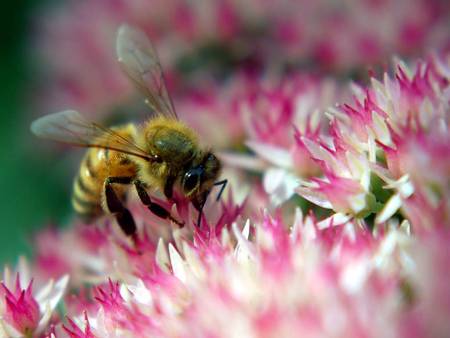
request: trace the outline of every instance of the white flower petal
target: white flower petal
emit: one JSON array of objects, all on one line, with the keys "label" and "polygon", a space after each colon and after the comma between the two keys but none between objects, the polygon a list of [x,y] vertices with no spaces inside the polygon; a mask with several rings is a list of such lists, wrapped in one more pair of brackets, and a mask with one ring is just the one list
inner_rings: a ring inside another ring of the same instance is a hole
[{"label": "white flower petal", "polygon": [[52,279],[36,293],[35,298],[38,303],[44,305],[43,303],[45,303],[50,294],[51,293],[54,286],[54,282]]},{"label": "white flower petal", "polygon": [[317,235],[316,227],[315,227],[313,222],[307,221],[307,223],[306,221],[301,229],[302,237],[303,242],[305,243],[310,242],[316,239]]},{"label": "white flower petal", "polygon": [[6,322],[0,317],[0,338],[4,338],[2,337],[9,338],[23,338],[23,335],[13,327]]},{"label": "white flower petal", "polygon": [[49,303],[46,303],[45,307],[43,310],[41,306],[41,318],[36,329],[34,333],[37,334],[39,334],[43,332],[47,327],[49,321],[50,321],[52,314],[53,311],[52,310]]},{"label": "white flower petal", "polygon": [[374,258],[374,265],[379,268],[381,268],[384,264],[389,263],[392,259],[392,255],[394,251],[398,244],[398,234],[394,231],[392,231],[384,238],[379,248],[377,253],[375,253]]},{"label": "white flower petal", "polygon": [[340,283],[342,287],[350,293],[355,293],[359,291],[363,287],[371,269],[370,270],[369,260],[362,259],[357,262],[353,262],[346,267],[340,277]]},{"label": "white flower petal", "polygon": [[375,134],[377,139],[382,143],[386,145],[390,145],[392,142],[391,138],[391,134],[385,121],[383,117],[378,114],[374,112],[373,111],[372,117],[374,122],[373,122]]},{"label": "white flower petal", "polygon": [[403,198],[407,198],[411,196],[414,192],[414,185],[409,181],[407,181],[399,187],[399,191],[401,195]]},{"label": "white flower petal", "polygon": [[263,180],[263,185],[265,190],[271,198],[271,201],[274,206],[278,206],[288,200],[295,193],[295,189],[300,185],[300,180],[295,176],[284,169],[278,168],[271,168],[265,172]]},{"label": "white flower petal", "polygon": [[344,225],[344,229],[343,233],[345,234],[346,238],[353,242],[356,240],[357,236],[356,232],[355,225],[351,223],[347,223]]},{"label": "white flower petal", "polygon": [[195,278],[192,282],[197,284],[198,280],[203,280],[207,278],[201,262],[196,252],[187,242],[183,242],[183,252],[184,254],[186,267],[187,267],[190,274],[189,276],[194,276]]},{"label": "white flower petal", "polygon": [[173,246],[172,244],[169,244],[169,252],[170,260],[174,276],[184,283],[186,283],[187,277],[185,263],[180,255],[177,251]]},{"label": "white flower petal", "polygon": [[274,146],[269,144],[267,144],[251,141],[247,141],[245,144],[261,158],[279,167],[286,168],[292,168],[293,164],[291,155],[289,151],[283,148]]},{"label": "white flower petal", "polygon": [[381,166],[374,163],[369,163],[370,169],[385,182],[389,184],[390,183],[394,181],[394,179],[392,176],[391,172],[385,168],[381,167]]},{"label": "white flower petal", "polygon": [[409,236],[411,235],[411,225],[409,221],[405,219],[405,221],[404,219],[400,225],[399,229],[404,233]]},{"label": "white flower petal", "polygon": [[394,194],[388,201],[385,205],[381,212],[376,216],[375,222],[376,224],[380,224],[384,222],[390,218],[401,206],[402,202],[402,200],[399,194]]},{"label": "white flower petal", "polygon": [[322,208],[331,209],[333,208],[332,204],[325,198],[324,198],[322,194],[318,193],[307,188],[302,187],[298,187],[295,191],[304,198],[313,203],[322,207]]},{"label": "white flower petal", "polygon": [[119,290],[120,295],[124,300],[127,305],[131,300],[132,296],[131,291],[130,289],[131,285],[121,284]]},{"label": "white flower petal", "polygon": [[267,163],[260,158],[255,156],[236,153],[228,152],[219,152],[217,155],[222,162],[228,166],[233,167],[245,169],[247,170],[262,171],[267,167]]},{"label": "white flower petal", "polygon": [[248,238],[250,230],[250,222],[251,221],[247,220],[241,233],[237,223],[233,223],[232,226],[233,233],[236,238],[238,242],[236,246],[234,251],[234,255],[238,262],[248,261],[250,259],[254,256]]},{"label": "white flower petal", "polygon": [[278,168],[270,168],[265,172],[263,182],[263,186],[265,190],[268,194],[273,194],[282,183],[286,175],[286,171],[282,169]]},{"label": "white flower petal", "polygon": [[137,285],[128,285],[127,287],[129,291],[127,292],[132,294],[133,298],[139,303],[149,306],[153,306],[153,298],[151,293],[147,288],[142,280],[139,279],[136,284]]},{"label": "white flower petal", "polygon": [[318,230],[319,229],[324,229],[330,227],[330,225],[335,226],[343,224],[348,222],[352,217],[353,216],[341,213],[335,213],[335,214],[317,223]]},{"label": "white flower petal", "polygon": [[352,195],[354,196],[350,199],[349,200],[350,206],[353,212],[356,214],[360,212],[365,209],[367,205],[366,200],[366,194],[364,193],[359,193],[361,194]]},{"label": "white flower petal", "polygon": [[224,247],[229,247],[231,244],[232,246],[230,234],[227,228],[223,228],[221,234],[221,245]]},{"label": "white flower petal", "polygon": [[20,282],[22,286],[24,286],[28,285],[31,281],[31,270],[27,260],[24,256],[20,256],[18,261],[17,272],[20,276]]},{"label": "white flower petal", "polygon": [[41,314],[41,318],[37,327],[36,332],[40,333],[46,328],[53,312],[59,302],[64,295],[69,281],[69,275],[64,275],[55,283],[51,280],[35,297],[35,298],[39,305]]},{"label": "white flower petal", "polygon": [[13,283],[12,275],[10,267],[7,264],[4,268],[3,273],[3,278],[2,280],[5,285],[9,288],[12,287]]},{"label": "white flower petal", "polygon": [[250,220],[247,220],[244,226],[244,229],[242,231],[242,236],[247,240],[249,239],[250,229]]},{"label": "white flower petal", "polygon": [[303,218],[303,214],[301,209],[297,207],[296,209],[295,207],[295,212],[294,221],[289,234],[292,241],[295,241],[299,233],[303,231],[304,230],[300,228],[304,225]]},{"label": "white flower petal", "polygon": [[169,268],[170,264],[169,257],[167,253],[166,247],[162,238],[160,238],[157,246],[155,258],[157,265],[164,271],[168,273],[170,272]]},{"label": "white flower petal", "polygon": [[41,312],[46,309],[48,303],[52,312],[64,294],[68,285],[69,277],[68,275],[64,275],[55,284],[52,279],[36,294],[35,299],[39,304],[41,308]]},{"label": "white flower petal", "polygon": [[368,167],[368,163],[366,159],[363,157],[348,150],[345,154],[348,169],[350,170],[350,178],[353,178],[358,180],[362,177],[364,173],[369,171]]}]

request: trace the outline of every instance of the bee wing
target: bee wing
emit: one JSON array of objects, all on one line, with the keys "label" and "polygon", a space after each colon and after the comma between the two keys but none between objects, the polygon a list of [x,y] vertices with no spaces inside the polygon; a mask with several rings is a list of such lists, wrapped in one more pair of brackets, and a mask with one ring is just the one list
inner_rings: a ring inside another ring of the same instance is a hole
[{"label": "bee wing", "polygon": [[176,119],[178,119],[171,97],[167,89],[161,65],[156,51],[145,33],[137,29],[124,24],[119,28],[116,43],[116,49],[118,60],[121,64],[125,72],[139,90],[143,92],[146,97],[146,103],[153,109],[154,113],[159,114]]},{"label": "bee wing", "polygon": [[134,143],[132,139],[123,136],[111,129],[94,122],[88,121],[81,114],[74,110],[68,110],[44,116],[34,121],[31,125],[31,130],[36,136],[47,139],[80,147],[89,147],[109,149],[150,160],[154,160],[151,156]]}]

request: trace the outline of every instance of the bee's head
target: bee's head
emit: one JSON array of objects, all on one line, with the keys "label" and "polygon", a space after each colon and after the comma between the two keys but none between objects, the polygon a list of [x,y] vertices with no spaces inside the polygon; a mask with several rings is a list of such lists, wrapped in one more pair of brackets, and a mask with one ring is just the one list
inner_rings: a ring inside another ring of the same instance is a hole
[{"label": "bee's head", "polygon": [[191,166],[184,174],[181,184],[184,195],[188,197],[193,203],[196,208],[199,209],[201,204],[203,203],[215,181],[216,181],[220,173],[221,168],[221,164],[218,158],[212,152],[206,152],[200,156],[200,161]]}]

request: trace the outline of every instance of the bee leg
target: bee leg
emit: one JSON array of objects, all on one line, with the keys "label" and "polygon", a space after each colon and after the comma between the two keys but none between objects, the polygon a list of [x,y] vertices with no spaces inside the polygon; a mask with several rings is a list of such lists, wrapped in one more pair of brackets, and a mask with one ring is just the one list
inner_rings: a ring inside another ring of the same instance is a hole
[{"label": "bee leg", "polygon": [[157,216],[164,219],[168,219],[172,221],[181,227],[184,227],[184,222],[179,221],[172,216],[171,216],[170,212],[160,205],[151,201],[151,199],[146,190],[144,186],[139,180],[134,181],[136,190],[141,201],[145,206],[147,206],[150,211]]},{"label": "bee leg", "polygon": [[134,219],[132,215],[128,209],[124,206],[122,202],[117,195],[113,188],[112,184],[131,184],[133,178],[129,177],[108,177],[105,181],[105,198],[107,207],[110,212],[115,216],[118,223],[121,229],[126,235],[131,237],[136,245],[137,241],[137,230]]},{"label": "bee leg", "polygon": [[210,193],[210,190],[209,190],[207,191],[206,191],[200,196],[193,200],[193,204],[196,209],[198,210],[197,227],[199,227],[200,229],[202,216],[203,214],[203,210],[206,203],[208,197]]},{"label": "bee leg", "polygon": [[168,200],[172,199],[173,193],[173,188],[176,178],[175,176],[169,176],[166,181],[166,182],[164,186],[164,194],[165,196]]},{"label": "bee leg", "polygon": [[229,180],[225,179],[214,183],[214,186],[221,186],[220,190],[216,198],[216,201],[219,201],[222,194]]},{"label": "bee leg", "polygon": [[203,202],[200,206],[198,212],[199,210],[198,214],[197,223],[197,227],[200,228],[201,224],[201,220],[203,213],[203,209],[206,202],[206,199],[205,202]]}]

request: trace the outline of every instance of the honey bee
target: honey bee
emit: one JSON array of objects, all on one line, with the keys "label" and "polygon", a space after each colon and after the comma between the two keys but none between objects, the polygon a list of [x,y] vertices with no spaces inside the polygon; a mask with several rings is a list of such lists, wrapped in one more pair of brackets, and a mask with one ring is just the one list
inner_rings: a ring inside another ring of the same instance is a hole
[{"label": "honey bee", "polygon": [[118,224],[126,235],[136,239],[136,226],[132,215],[125,205],[125,198],[129,187],[134,186],[141,202],[154,214],[182,226],[184,223],[172,217],[171,213],[162,206],[154,202],[146,189],[160,190],[168,200],[172,200],[174,189],[178,189],[184,196],[190,200],[199,213],[197,222],[199,226],[204,205],[211,190],[214,185],[222,186],[217,199],[227,185],[227,180],[217,181],[221,171],[221,162],[209,148],[202,148],[194,131],[178,119],[173,103],[166,86],[159,58],[150,41],[143,32],[123,24],[118,31],[116,45],[118,59],[124,71],[136,86],[146,97],[146,102],[154,113],[141,125],[130,124],[109,128],[88,120],[75,110],[68,110],[42,117],[33,122],[31,126],[32,132],[40,137],[81,147],[89,148],[85,155],[74,183],[72,202],[75,211],[84,218],[92,220],[106,213],[114,215]]}]

